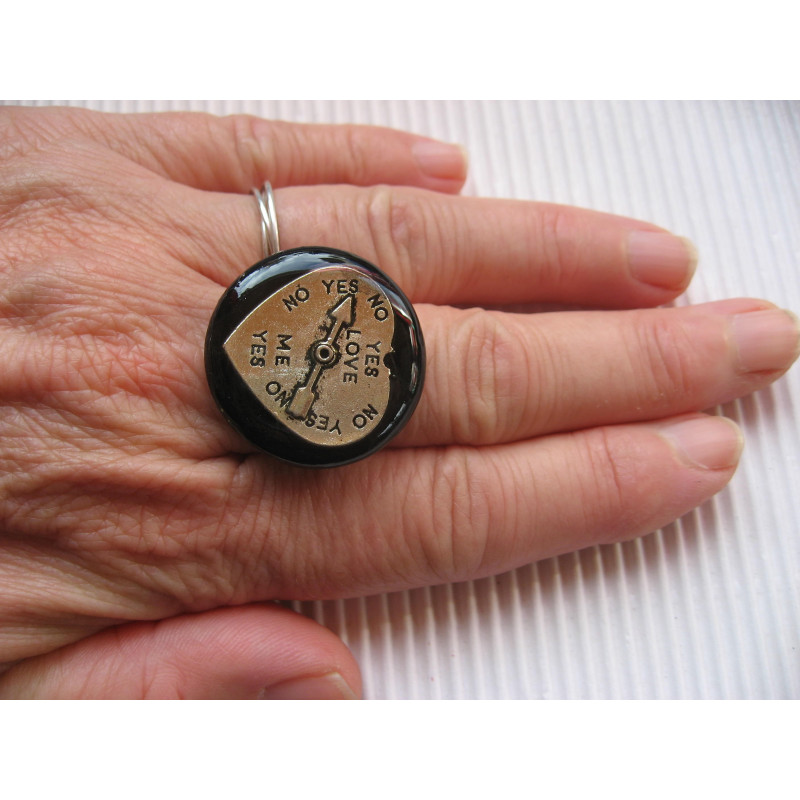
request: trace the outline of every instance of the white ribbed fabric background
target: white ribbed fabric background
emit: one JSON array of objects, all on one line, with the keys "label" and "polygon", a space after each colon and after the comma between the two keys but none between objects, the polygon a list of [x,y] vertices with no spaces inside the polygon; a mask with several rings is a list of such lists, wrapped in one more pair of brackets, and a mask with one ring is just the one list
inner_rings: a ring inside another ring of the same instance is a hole
[{"label": "white ribbed fabric background", "polygon": [[[668,528],[631,543],[595,548],[535,564],[491,579],[347,601],[300,604],[296,607],[335,630],[349,644],[361,664],[368,698],[800,698],[800,367],[769,389],[722,409],[745,429],[747,444],[741,468],[726,491]],[[376,123],[466,144],[472,159],[466,193],[563,202],[647,219],[693,239],[702,255],[697,276],[682,304],[742,295],[766,297],[800,313],[800,103],[322,101],[324,102],[96,102],[79,104],[112,111],[191,109],[220,113],[245,112],[294,121]]]}]

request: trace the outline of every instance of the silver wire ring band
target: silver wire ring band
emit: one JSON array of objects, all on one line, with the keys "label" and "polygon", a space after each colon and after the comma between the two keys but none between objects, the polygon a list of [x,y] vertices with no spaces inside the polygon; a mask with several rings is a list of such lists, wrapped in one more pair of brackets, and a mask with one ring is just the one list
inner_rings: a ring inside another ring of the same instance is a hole
[{"label": "silver wire ring band", "polygon": [[263,258],[267,258],[280,251],[277,221],[273,192],[271,184],[268,180],[261,190],[253,188],[252,193],[257,199],[261,220]]}]

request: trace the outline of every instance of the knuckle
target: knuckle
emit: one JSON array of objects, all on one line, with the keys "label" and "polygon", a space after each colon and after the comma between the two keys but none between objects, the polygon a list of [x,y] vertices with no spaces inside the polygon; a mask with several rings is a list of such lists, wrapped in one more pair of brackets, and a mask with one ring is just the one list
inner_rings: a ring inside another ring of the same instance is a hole
[{"label": "knuckle", "polygon": [[472,577],[480,573],[485,562],[490,531],[493,527],[491,519],[492,500],[500,481],[493,480],[489,462],[477,464],[466,452],[458,449],[447,449],[441,454],[434,466],[430,486],[433,535],[427,529],[420,538],[420,548],[427,572],[444,582]]},{"label": "knuckle", "polygon": [[658,315],[647,326],[643,328],[637,343],[643,362],[643,373],[650,378],[641,384],[647,388],[648,395],[644,400],[659,407],[663,406],[673,398],[688,396],[695,390],[695,354],[697,350],[697,343],[693,341],[690,333],[682,326],[675,323],[674,319],[666,315]]},{"label": "knuckle", "polygon": [[362,127],[355,125],[343,125],[338,128],[341,138],[340,144],[345,156],[345,161],[348,165],[348,172],[351,182],[358,184],[366,183],[371,170],[371,163],[374,157],[374,152]]},{"label": "knuckle", "polygon": [[647,453],[641,449],[640,441],[636,433],[611,427],[601,427],[590,432],[572,434],[577,450],[576,466],[571,472],[571,491],[575,499],[575,507],[582,515],[581,524],[586,532],[589,543],[600,544],[630,538],[631,532],[640,528],[643,519],[648,518],[651,509],[662,502],[648,473]]},{"label": "knuckle", "polygon": [[411,269],[412,265],[419,262],[429,238],[427,229],[428,221],[419,204],[409,193],[389,186],[380,185],[369,189],[364,195],[362,215],[375,252],[379,262],[390,264],[410,280],[416,270]]},{"label": "knuckle", "polygon": [[580,465],[579,474],[582,478],[577,488],[573,487],[576,503],[575,507],[582,510],[584,529],[597,538],[598,542],[613,538],[613,528],[625,528],[629,509],[630,483],[626,478],[626,472],[618,457],[618,449],[607,428],[600,428],[586,436],[574,435],[581,455],[577,461]]},{"label": "knuckle", "polygon": [[[250,115],[238,114],[226,118],[228,136],[232,141],[232,152],[236,153],[235,162],[239,168],[240,174],[235,177],[234,184],[246,183],[249,176],[259,174],[269,178],[276,186],[286,182],[280,171],[282,163],[291,163],[297,148],[297,143],[291,126],[285,126],[281,132],[284,136],[285,158],[279,161],[275,157],[274,146],[275,124]],[[209,117],[207,121],[209,126],[216,126],[219,118]]]},{"label": "knuckle", "polygon": [[574,225],[567,210],[559,205],[548,204],[542,206],[535,225],[531,228],[530,252],[539,254],[537,261],[537,271],[542,285],[556,285],[562,282],[569,282],[574,276],[578,263],[575,247]]},{"label": "knuckle", "polygon": [[526,360],[520,357],[519,337],[511,328],[502,314],[480,310],[467,313],[461,325],[452,327],[449,332],[450,337],[449,352],[460,352],[454,361],[460,365],[453,373],[454,380],[449,389],[450,397],[464,399],[451,405],[454,415],[454,435],[457,442],[479,444],[502,440],[520,421],[516,416],[526,404],[510,402],[510,395],[528,397],[527,387],[530,377],[527,373]]}]

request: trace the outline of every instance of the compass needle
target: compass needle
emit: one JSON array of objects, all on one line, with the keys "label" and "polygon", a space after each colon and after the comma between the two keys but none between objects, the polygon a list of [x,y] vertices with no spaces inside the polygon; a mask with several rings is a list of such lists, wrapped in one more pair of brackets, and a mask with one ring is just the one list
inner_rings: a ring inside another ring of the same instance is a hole
[{"label": "compass needle", "polygon": [[315,390],[315,385],[322,371],[322,366],[319,364],[315,364],[305,382],[296,386],[291,400],[288,406],[287,411],[291,416],[297,419],[305,419],[308,415],[314,403],[318,396]]},{"label": "compass needle", "polygon": [[349,294],[328,311],[327,315],[333,321],[326,338],[312,345],[311,352],[312,367],[305,380],[297,383],[287,411],[295,419],[306,419],[318,397],[315,387],[324,369],[330,367],[340,354],[337,346],[337,342],[343,329],[352,325],[354,320],[354,302],[352,294]]},{"label": "compass needle", "polygon": [[[331,309],[328,314],[334,321],[334,325],[338,322],[343,326],[351,326],[354,321],[354,299],[352,294],[348,294],[345,298]],[[341,327],[332,338],[338,338]]]}]

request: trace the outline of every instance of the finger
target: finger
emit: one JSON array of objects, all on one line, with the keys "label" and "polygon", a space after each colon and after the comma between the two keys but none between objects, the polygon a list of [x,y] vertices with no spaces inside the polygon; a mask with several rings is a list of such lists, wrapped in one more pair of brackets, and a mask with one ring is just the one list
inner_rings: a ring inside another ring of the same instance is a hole
[{"label": "finger", "polygon": [[[242,543],[258,544],[260,558],[273,565],[267,588],[258,582],[267,578],[242,549],[240,557],[253,566],[248,574],[256,589],[294,598],[350,596],[488,576],[543,558],[597,544],[625,540],[660,528],[706,500],[726,484],[734,472],[742,445],[737,427],[724,419],[699,415],[651,424],[613,426],[490,448],[405,449],[382,453],[367,462],[310,476],[306,470],[283,469],[277,479],[273,472],[265,482],[263,461],[250,460],[240,476],[252,494],[234,501],[243,503],[235,517],[241,526]],[[270,535],[263,515],[272,510]]]},{"label": "finger", "polygon": [[[453,197],[413,188],[326,186],[282,189],[275,194],[282,247],[325,245],[352,251],[383,267],[415,302],[488,305],[553,302],[603,307],[631,307],[657,305],[672,299],[688,285],[696,262],[688,242],[646,223],[586,210],[529,202]],[[224,287],[261,257],[261,224],[254,197],[203,191],[154,178],[141,167],[125,172],[126,192],[120,192],[121,157],[104,152],[77,164],[73,148],[67,150],[55,168],[51,159],[38,163],[34,174],[19,164],[6,185],[9,205],[16,208],[30,195],[37,196],[24,215],[5,220],[6,234],[19,244],[34,223],[49,233],[32,257],[57,257],[78,223],[101,242],[119,243],[120,231],[159,255],[152,268],[161,267],[165,255]],[[110,266],[126,254],[115,249]]]},{"label": "finger", "polygon": [[107,630],[43,656],[21,662],[0,677],[0,698],[10,699],[357,699],[362,691],[359,670],[347,647],[330,631],[311,620],[272,604],[229,608],[168,619],[157,623],[134,623]]},{"label": "finger", "polygon": [[467,165],[463,148],[410,133],[385,128],[353,125],[316,125],[271,121],[244,115],[220,117],[199,113],[173,112],[153,114],[109,114],[74,108],[47,109],[9,108],[2,112],[11,120],[16,136],[32,142],[70,139],[76,135],[87,137],[168,178],[200,189],[245,193],[269,179],[274,187],[316,183],[370,185],[380,183],[408,184],[445,192],[459,192],[465,180]]},{"label": "finger", "polygon": [[[407,428],[393,442],[394,447],[451,444],[485,445],[592,426],[656,418],[705,409],[758,389],[775,380],[797,357],[797,331],[793,317],[761,300],[738,300],[687,308],[610,312],[581,312],[523,315],[418,305],[418,310],[427,345],[428,373],[422,399]],[[129,282],[126,295],[109,297],[107,310],[121,304],[117,313],[96,314],[81,297],[78,277],[46,295],[69,309],[69,331],[83,343],[90,334],[100,340],[94,348],[77,347],[61,317],[53,314],[50,327],[42,328],[41,305],[36,304],[36,329],[28,330],[19,298],[14,300],[15,314],[0,338],[0,350],[7,353],[6,378],[0,391],[4,401],[25,409],[25,417],[14,429],[14,436],[32,455],[42,427],[63,439],[73,440],[79,423],[89,441],[107,441],[114,449],[147,446],[148,450],[200,459],[236,452],[253,452],[253,448],[223,422],[207,390],[202,354],[206,322],[216,298],[179,289],[185,312],[167,294],[153,299],[147,282],[140,292]],[[134,329],[114,328],[121,336],[108,337],[108,319],[128,320],[128,311],[139,303],[143,316],[130,319]],[[57,395],[67,417],[49,415],[51,398]],[[68,371],[30,367],[52,363],[69,359]],[[42,406],[41,422],[31,421],[33,405]],[[104,389],[99,394],[86,389],[100,380]],[[150,334],[142,344],[138,341],[142,332]],[[93,304],[101,295],[90,291]]]},{"label": "finger", "polygon": [[[729,481],[738,460],[742,440],[735,426],[719,418],[697,415],[660,422],[612,426],[489,447],[407,448],[383,451],[367,460],[334,470],[312,471],[278,463],[262,455],[191,463],[185,460],[147,462],[144,456],[100,462],[74,459],[45,466],[5,504],[17,535],[41,536],[42,516],[47,515],[48,533],[74,548],[85,548],[89,560],[56,579],[57,592],[38,599],[41,577],[31,586],[29,573],[7,581],[21,595],[37,595],[39,630],[54,628],[47,606],[53,596],[62,597],[55,619],[64,617],[64,596],[69,606],[67,619],[100,625],[123,615],[158,615],[165,602],[180,610],[213,607],[232,593],[248,601],[348,597],[481,577],[564,552],[629,538],[658,529],[706,500]],[[108,583],[104,554],[112,552],[114,585],[127,591],[92,603],[93,594]],[[30,637],[31,612],[17,621],[20,635]],[[10,659],[24,657],[12,635]],[[93,519],[76,514],[76,507],[94,509]],[[36,642],[28,642],[28,657],[34,657]],[[141,508],[142,486],[147,494],[147,508]],[[152,567],[142,571],[144,553]],[[203,657],[189,650],[193,662]]]},{"label": "finger", "polygon": [[[329,246],[351,251],[380,266],[393,277],[413,301],[452,304],[565,303],[618,308],[659,305],[672,299],[686,289],[696,266],[695,250],[689,242],[644,222],[588,210],[536,202],[446,196],[410,188],[380,186],[369,189],[350,187],[309,187],[285,189],[276,194],[276,207],[282,248],[315,245]],[[205,272],[227,286],[259,250],[261,237],[253,198],[208,195],[199,199],[193,224],[206,250]]]},{"label": "finger", "polygon": [[426,339],[428,368],[424,393],[412,420],[395,442],[396,446],[458,443],[480,445],[517,440],[558,431],[665,417],[709,408],[760,389],[780,376],[798,357],[800,334],[796,317],[764,301],[741,299],[680,308],[608,312],[580,312],[527,315],[423,306],[417,308]]}]

